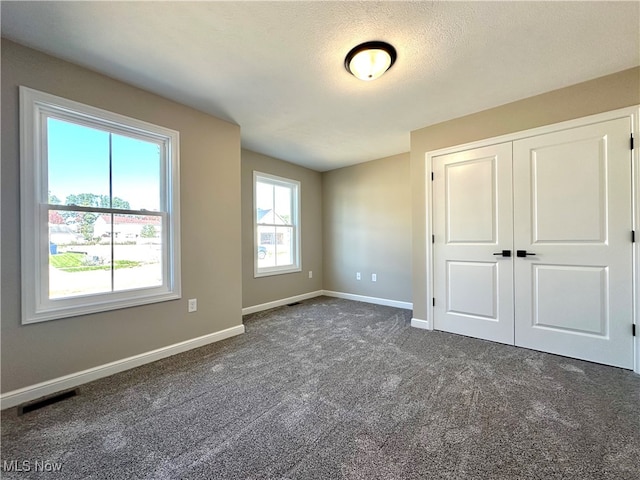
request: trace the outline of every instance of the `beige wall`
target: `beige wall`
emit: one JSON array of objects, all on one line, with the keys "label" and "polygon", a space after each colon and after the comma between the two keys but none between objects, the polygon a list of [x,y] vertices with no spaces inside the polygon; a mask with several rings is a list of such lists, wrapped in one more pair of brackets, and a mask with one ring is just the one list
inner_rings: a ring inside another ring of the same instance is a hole
[{"label": "beige wall", "polygon": [[456,119],[411,132],[411,170],[413,251],[413,290],[414,318],[425,319],[428,306],[427,297],[426,251],[427,245],[425,236],[427,215],[425,192],[425,156],[426,152],[488,138],[511,133],[625,107],[640,104],[640,68],[634,68],[611,75],[550,92]]},{"label": "beige wall", "polygon": [[[7,41],[2,40],[2,170],[1,333],[2,393],[221,330],[241,324],[240,134],[239,127],[88,70]],[[180,300],[22,326],[20,322],[20,267],[18,85],[26,86],[180,131],[182,250],[182,299]],[[198,298],[198,313],[187,314],[187,298]]]},{"label": "beige wall", "polygon": [[[242,150],[242,255],[243,259],[242,272],[242,299],[243,307],[250,307],[307,293],[321,290],[323,281],[322,260],[323,253],[322,240],[322,178],[320,173],[297,165],[247,150]],[[254,244],[253,237],[253,170],[299,181],[301,198],[301,272],[254,278],[253,253]],[[308,278],[308,271],[313,271],[313,279]]]},{"label": "beige wall", "polygon": [[[411,202],[409,157],[407,153],[323,173],[324,234],[324,289],[334,291],[407,302],[411,302]],[[371,273],[377,273],[377,282],[371,282]],[[356,272],[362,272],[361,281],[356,280]]]}]

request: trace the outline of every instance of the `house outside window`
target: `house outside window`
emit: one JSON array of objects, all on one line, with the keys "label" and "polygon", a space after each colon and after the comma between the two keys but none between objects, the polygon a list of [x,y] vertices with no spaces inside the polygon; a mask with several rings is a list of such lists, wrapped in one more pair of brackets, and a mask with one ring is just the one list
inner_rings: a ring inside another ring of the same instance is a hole
[{"label": "house outside window", "polygon": [[21,121],[22,323],[31,323],[180,298],[179,147],[178,132],[20,86]]},{"label": "house outside window", "polygon": [[254,276],[258,277],[296,272],[301,271],[300,258],[300,182],[264,173],[254,172],[253,180],[254,190]]}]

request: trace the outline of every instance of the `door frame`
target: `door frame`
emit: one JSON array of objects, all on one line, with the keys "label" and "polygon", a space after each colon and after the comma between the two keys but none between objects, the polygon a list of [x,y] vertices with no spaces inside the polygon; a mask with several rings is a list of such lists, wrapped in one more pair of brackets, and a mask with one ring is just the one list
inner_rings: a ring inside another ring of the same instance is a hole
[{"label": "door frame", "polygon": [[[632,209],[632,228],[636,233],[636,239],[632,249],[633,274],[632,279],[632,316],[636,329],[636,336],[634,340],[634,372],[640,375],[640,230],[640,105],[636,105],[588,116],[508,134],[426,152],[425,157],[425,210],[427,215],[425,236],[426,252],[425,272],[427,281],[426,299],[429,305],[434,295],[434,271],[433,244],[431,240],[433,233],[433,188],[431,176],[433,169],[433,158],[439,156],[502,143],[515,141],[546,134],[616,119],[623,118],[629,118],[634,139],[634,148],[631,153]],[[433,330],[434,326],[434,315],[433,306],[429,306],[427,310],[426,320],[413,319],[411,325],[417,328]]]}]

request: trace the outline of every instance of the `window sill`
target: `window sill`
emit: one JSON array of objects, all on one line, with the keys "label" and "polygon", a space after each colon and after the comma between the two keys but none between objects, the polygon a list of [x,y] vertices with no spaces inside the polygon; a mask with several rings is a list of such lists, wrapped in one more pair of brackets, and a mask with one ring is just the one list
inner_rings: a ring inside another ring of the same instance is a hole
[{"label": "window sill", "polygon": [[289,268],[275,269],[264,269],[261,271],[254,272],[254,278],[259,278],[272,276],[293,273],[297,273],[302,271],[302,267],[287,267]]},{"label": "window sill", "polygon": [[67,318],[127,308],[180,299],[182,294],[179,292],[167,292],[163,293],[140,294],[134,297],[116,300],[111,299],[100,302],[98,295],[91,295],[91,303],[73,306],[69,305],[62,305],[58,308],[51,306],[26,314],[22,322],[23,325],[36,323],[52,320]]}]

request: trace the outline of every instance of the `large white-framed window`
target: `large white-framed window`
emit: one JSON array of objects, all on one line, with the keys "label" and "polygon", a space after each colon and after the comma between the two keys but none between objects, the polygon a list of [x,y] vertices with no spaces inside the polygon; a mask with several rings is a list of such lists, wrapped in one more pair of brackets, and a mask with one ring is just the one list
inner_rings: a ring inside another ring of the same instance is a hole
[{"label": "large white-framed window", "polygon": [[300,182],[294,180],[254,171],[253,175],[254,213],[254,277],[260,277],[301,271],[300,254]]},{"label": "large white-framed window", "polygon": [[21,225],[22,323],[26,324],[122,308],[180,298],[179,132],[21,86],[20,91],[21,151]]}]

